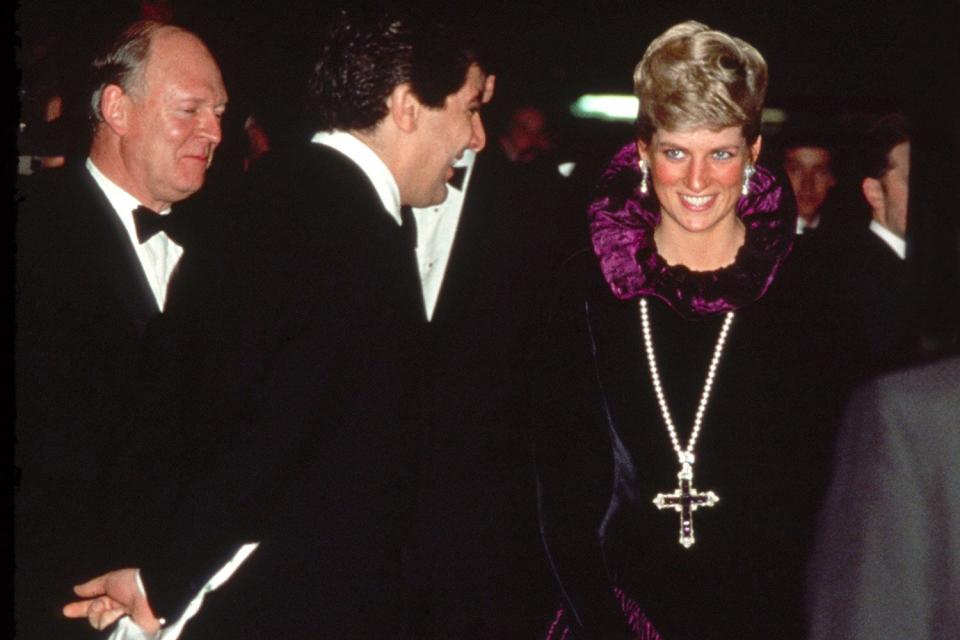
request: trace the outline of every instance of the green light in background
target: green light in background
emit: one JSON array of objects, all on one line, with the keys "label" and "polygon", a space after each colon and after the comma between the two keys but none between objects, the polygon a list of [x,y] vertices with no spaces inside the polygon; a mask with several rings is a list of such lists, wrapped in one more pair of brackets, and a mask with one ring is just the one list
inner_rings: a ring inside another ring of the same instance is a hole
[{"label": "green light in background", "polygon": [[[633,122],[636,118],[639,102],[635,96],[624,94],[585,94],[572,103],[570,110],[573,115],[580,118],[622,122]],[[763,123],[776,124],[782,124],[787,118],[786,112],[780,109],[772,108],[764,108],[762,117]]]},{"label": "green light in background", "polygon": [[599,119],[613,121],[632,122],[637,118],[638,100],[635,96],[620,94],[585,94],[579,98],[571,105],[570,110],[573,115],[580,118]]},{"label": "green light in background", "polygon": [[788,118],[786,111],[776,108],[764,108],[762,114],[762,123],[779,124],[783,124]]}]

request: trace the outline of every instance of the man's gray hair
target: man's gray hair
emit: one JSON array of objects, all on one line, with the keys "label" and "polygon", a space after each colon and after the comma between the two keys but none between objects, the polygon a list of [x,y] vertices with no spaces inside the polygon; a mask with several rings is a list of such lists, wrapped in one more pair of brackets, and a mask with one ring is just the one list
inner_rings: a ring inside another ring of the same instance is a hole
[{"label": "man's gray hair", "polygon": [[153,39],[159,32],[167,30],[184,31],[181,28],[154,20],[141,20],[133,23],[126,27],[112,43],[96,57],[91,66],[88,119],[94,130],[103,120],[100,105],[104,89],[110,85],[117,85],[128,93],[132,92],[141,87],[150,49]]}]

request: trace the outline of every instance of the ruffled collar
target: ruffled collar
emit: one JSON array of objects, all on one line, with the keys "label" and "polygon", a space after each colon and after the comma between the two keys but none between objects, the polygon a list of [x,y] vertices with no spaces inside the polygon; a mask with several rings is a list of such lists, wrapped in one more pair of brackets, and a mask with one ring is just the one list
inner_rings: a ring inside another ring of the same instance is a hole
[{"label": "ruffled collar", "polygon": [[657,252],[654,241],[654,231],[660,220],[659,203],[652,191],[646,196],[639,194],[640,175],[636,143],[629,143],[616,154],[602,175],[588,210],[592,243],[604,276],[613,294],[622,301],[644,295],[653,295],[663,300],[684,318],[693,319],[739,308],[762,297],[771,284],[792,246],[796,216],[795,206],[770,171],[758,166],[750,181],[750,194],[739,199],[735,212],[745,225],[746,236],[733,264],[712,272],[695,272],[683,266],[669,266]]}]

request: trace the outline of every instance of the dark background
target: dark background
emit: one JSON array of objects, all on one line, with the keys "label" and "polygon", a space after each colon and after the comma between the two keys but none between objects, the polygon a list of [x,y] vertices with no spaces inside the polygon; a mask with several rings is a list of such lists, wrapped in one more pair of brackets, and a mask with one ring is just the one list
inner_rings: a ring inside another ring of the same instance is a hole
[{"label": "dark background", "polygon": [[[765,55],[771,71],[768,105],[804,109],[898,107],[944,117],[954,109],[948,102],[960,73],[960,4],[956,0],[910,3],[889,0],[810,2],[740,1],[586,2],[437,2],[443,15],[482,36],[497,60],[502,76],[522,77],[529,87],[564,97],[589,90],[630,91],[632,69],[651,39],[678,21],[696,19],[749,41]],[[173,0],[174,20],[198,32],[210,45],[223,66],[230,93],[278,89],[299,82],[314,49],[311,39],[331,2],[293,0],[250,0],[243,2],[204,0]],[[138,14],[141,3],[134,0],[67,1],[27,0],[19,7],[18,30],[22,45],[17,58],[26,78],[55,69],[69,80],[81,71],[93,48]],[[956,117],[942,126],[956,140]]]}]

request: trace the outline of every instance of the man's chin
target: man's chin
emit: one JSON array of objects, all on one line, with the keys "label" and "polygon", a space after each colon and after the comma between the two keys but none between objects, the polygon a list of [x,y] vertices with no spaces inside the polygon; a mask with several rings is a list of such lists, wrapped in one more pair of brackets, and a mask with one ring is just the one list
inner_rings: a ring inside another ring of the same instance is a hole
[{"label": "man's chin", "polygon": [[424,205],[416,205],[421,207],[436,206],[441,204],[447,199],[448,189],[446,183],[444,183],[437,192],[436,191]]},{"label": "man's chin", "polygon": [[170,194],[170,202],[178,202],[186,199],[198,192],[203,187],[204,181],[202,180],[185,183],[177,186],[175,193]]}]

